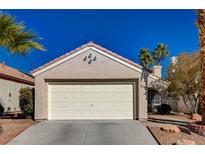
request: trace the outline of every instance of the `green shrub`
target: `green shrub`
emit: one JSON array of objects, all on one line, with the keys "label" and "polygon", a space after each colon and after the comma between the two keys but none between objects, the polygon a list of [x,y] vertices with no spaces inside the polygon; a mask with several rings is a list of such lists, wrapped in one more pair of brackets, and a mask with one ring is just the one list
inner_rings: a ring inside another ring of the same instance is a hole
[{"label": "green shrub", "polygon": [[19,96],[19,100],[20,108],[23,114],[28,117],[28,116],[32,116],[33,114],[33,98],[32,89],[28,88],[21,88],[19,91],[20,95]]}]

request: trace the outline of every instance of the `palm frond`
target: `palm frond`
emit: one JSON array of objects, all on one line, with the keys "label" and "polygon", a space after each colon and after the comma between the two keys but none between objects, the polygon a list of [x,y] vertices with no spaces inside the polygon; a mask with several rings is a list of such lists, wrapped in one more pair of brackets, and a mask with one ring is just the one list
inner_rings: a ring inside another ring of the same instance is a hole
[{"label": "palm frond", "polygon": [[35,34],[30,30],[26,30],[26,28],[23,22],[21,22],[17,23],[15,17],[12,16],[7,14],[0,13],[0,47],[2,47],[7,48],[10,53],[16,53],[24,55],[31,49],[35,49],[43,51],[45,51],[44,47],[37,42],[35,41],[39,39],[38,38],[36,34]]},{"label": "palm frond", "polygon": [[153,64],[153,59],[149,51],[150,50],[146,48],[142,48],[141,50],[140,48],[140,55],[139,59],[140,57],[140,62],[144,67],[148,68],[150,64]]},{"label": "palm frond", "polygon": [[161,61],[168,56],[168,52],[167,47],[165,44],[161,43],[160,43],[158,44],[157,45],[157,46],[152,53],[152,55],[155,61],[157,61],[157,64],[160,65]]}]

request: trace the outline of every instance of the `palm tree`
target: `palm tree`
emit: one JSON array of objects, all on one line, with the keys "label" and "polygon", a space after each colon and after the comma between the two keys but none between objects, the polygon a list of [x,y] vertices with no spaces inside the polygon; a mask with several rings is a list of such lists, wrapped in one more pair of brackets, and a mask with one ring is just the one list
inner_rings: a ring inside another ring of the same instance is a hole
[{"label": "palm tree", "polygon": [[23,22],[21,22],[17,23],[15,17],[12,16],[7,14],[1,13],[0,14],[0,48],[4,48],[7,49],[8,52],[13,53],[21,54],[25,56],[28,52],[29,50],[33,48],[39,50],[45,50],[42,45],[35,41],[38,39],[36,35],[29,30],[26,30],[26,28]]},{"label": "palm tree", "polygon": [[199,38],[200,54],[200,74],[201,80],[200,97],[200,104],[202,115],[202,123],[205,124],[205,10],[201,9],[199,11],[198,9],[197,18],[197,22],[196,22],[199,32]]},{"label": "palm tree", "polygon": [[167,47],[165,44],[161,43],[159,43],[152,53],[152,54],[154,61],[156,61],[159,66],[161,65],[161,61],[168,56],[168,52]]},{"label": "palm tree", "polygon": [[150,53],[148,48],[141,48],[140,51],[140,56],[139,54],[140,62],[146,69],[147,67],[148,69],[149,65],[154,63],[154,61],[151,54]]}]

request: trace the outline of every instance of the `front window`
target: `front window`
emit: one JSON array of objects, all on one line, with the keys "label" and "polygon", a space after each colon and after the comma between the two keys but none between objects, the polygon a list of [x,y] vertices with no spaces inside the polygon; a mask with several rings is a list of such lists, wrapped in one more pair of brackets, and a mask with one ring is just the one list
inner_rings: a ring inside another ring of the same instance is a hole
[{"label": "front window", "polygon": [[151,104],[159,105],[161,103],[159,102],[160,98],[158,92],[155,90],[149,90],[148,93],[148,103]]},{"label": "front window", "polygon": [[148,110],[149,112],[153,112],[154,107],[160,104],[160,97],[159,93],[155,90],[153,89],[149,89],[148,92]]}]

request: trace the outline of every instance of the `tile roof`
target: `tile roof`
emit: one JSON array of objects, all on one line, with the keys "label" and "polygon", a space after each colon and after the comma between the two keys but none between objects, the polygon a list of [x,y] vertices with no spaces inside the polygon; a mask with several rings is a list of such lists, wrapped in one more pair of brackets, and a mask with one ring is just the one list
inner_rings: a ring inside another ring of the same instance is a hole
[{"label": "tile roof", "polygon": [[19,81],[25,83],[29,83],[34,85],[34,78],[26,74],[19,71],[18,70],[8,66],[2,63],[0,63],[0,79],[2,75],[3,76],[5,77],[14,79],[15,81]]},{"label": "tile roof", "polygon": [[[60,60],[77,52],[82,49],[83,49],[87,47],[94,47],[100,50],[106,52],[104,53],[110,54],[110,55],[119,59],[130,64],[139,68],[143,69],[143,67],[141,65],[137,64],[136,63],[121,56],[105,48],[100,46],[100,45],[95,44],[94,42],[90,41],[90,42],[75,49],[55,59],[43,65],[36,69],[35,69],[31,72],[32,74],[52,64]],[[146,71],[151,72],[152,72],[151,70],[144,68]]]}]

